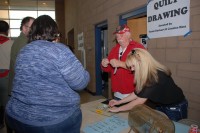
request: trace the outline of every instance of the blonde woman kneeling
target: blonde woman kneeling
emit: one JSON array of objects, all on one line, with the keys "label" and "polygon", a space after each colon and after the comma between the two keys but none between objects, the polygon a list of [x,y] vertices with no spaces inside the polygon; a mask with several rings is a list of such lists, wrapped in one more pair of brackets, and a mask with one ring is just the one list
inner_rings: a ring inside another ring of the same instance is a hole
[{"label": "blonde woman kneeling", "polygon": [[[136,105],[141,104],[145,104],[149,106],[154,109],[156,109],[163,112],[171,119],[175,121],[177,121],[184,118],[187,118],[187,111],[188,103],[182,91],[174,82],[171,76],[171,71],[165,66],[161,64],[152,57],[150,53],[146,50],[138,48],[136,48],[130,52],[126,60],[126,65],[133,73],[135,77],[136,91],[127,97],[123,99],[118,101],[116,100],[112,100],[108,103],[111,107],[110,111],[113,112],[117,112],[130,110]],[[114,105],[119,105],[124,103],[128,103],[122,106],[118,107]]]}]

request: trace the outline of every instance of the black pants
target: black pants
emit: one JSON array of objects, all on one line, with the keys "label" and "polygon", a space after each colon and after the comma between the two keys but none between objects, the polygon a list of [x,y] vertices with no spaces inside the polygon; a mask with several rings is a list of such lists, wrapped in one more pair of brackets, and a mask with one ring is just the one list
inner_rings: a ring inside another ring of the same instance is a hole
[{"label": "black pants", "polygon": [[4,106],[0,106],[0,127],[3,127],[4,123],[4,119],[5,111],[5,107]]},{"label": "black pants", "polygon": [[[4,106],[0,106],[0,127],[3,126],[4,126],[5,118],[5,107]],[[7,133],[13,133],[13,130],[7,126],[7,123],[6,126]]]}]

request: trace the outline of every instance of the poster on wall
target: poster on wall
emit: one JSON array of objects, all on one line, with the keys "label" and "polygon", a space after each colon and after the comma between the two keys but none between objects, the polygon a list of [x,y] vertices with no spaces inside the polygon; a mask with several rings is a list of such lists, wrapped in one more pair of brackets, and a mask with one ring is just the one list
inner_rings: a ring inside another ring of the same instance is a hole
[{"label": "poster on wall", "polygon": [[147,50],[147,41],[148,39],[147,34],[140,34],[139,37],[141,40],[140,44],[141,43]]},{"label": "poster on wall", "polygon": [[82,32],[78,34],[78,50],[80,50],[84,48],[84,41],[83,32]]},{"label": "poster on wall", "polygon": [[83,32],[82,32],[78,34],[78,49],[81,53],[81,59],[80,60],[82,64],[84,67],[85,69],[86,67],[86,58],[84,46],[84,39]]},{"label": "poster on wall", "polygon": [[189,20],[190,22],[190,0],[149,0],[147,7],[147,34],[148,38],[158,38],[162,37],[179,36],[186,35],[191,32],[190,31]]}]

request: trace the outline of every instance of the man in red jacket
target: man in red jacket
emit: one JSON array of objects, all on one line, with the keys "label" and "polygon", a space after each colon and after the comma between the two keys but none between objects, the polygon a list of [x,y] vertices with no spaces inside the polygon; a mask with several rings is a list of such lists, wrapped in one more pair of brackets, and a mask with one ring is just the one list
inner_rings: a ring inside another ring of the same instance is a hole
[{"label": "man in red jacket", "polygon": [[107,72],[111,74],[111,82],[112,92],[114,92],[114,98],[117,99],[122,99],[126,97],[135,90],[134,81],[134,76],[131,71],[126,68],[125,61],[128,54],[132,49],[137,48],[143,48],[144,50],[144,46],[141,44],[137,42],[132,40],[131,37],[130,28],[126,25],[121,25],[120,27],[119,25],[114,33],[116,35],[116,39],[118,43],[113,47],[108,56],[108,57],[103,59],[101,63],[101,67],[104,72]]}]

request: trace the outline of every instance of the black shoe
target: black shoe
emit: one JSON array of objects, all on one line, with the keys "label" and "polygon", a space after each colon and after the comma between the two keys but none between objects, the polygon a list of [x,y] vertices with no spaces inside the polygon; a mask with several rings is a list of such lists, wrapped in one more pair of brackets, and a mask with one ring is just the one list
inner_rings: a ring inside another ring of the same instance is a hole
[{"label": "black shoe", "polygon": [[4,128],[4,124],[1,124],[0,127],[0,129]]}]

